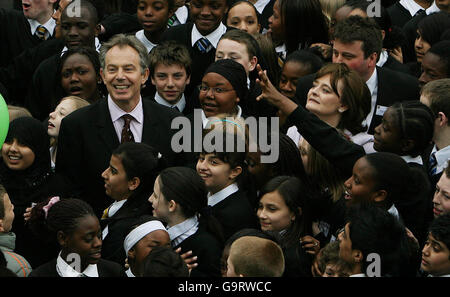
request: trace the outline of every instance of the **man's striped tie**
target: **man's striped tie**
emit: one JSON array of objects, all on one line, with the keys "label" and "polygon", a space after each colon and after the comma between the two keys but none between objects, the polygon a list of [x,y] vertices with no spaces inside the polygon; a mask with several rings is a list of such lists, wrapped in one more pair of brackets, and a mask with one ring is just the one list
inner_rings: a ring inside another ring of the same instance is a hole
[{"label": "man's striped tie", "polygon": [[213,47],[211,43],[205,38],[201,38],[196,42],[196,46],[202,54],[203,53],[208,53]]},{"label": "man's striped tie", "polygon": [[40,40],[45,40],[48,38],[46,37],[47,29],[43,26],[41,25],[36,29],[35,34]]}]

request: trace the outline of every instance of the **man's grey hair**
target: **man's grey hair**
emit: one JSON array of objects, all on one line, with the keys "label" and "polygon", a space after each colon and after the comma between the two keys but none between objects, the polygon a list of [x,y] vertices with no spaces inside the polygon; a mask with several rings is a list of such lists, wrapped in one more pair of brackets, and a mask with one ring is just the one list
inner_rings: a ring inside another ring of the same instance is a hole
[{"label": "man's grey hair", "polygon": [[121,48],[128,46],[132,47],[132,48],[138,52],[140,61],[141,72],[143,75],[148,67],[148,55],[146,47],[144,46],[142,42],[138,40],[135,36],[122,34],[118,34],[113,36],[109,41],[104,43],[100,49],[100,56],[99,56],[102,69],[105,69],[105,58],[108,51],[113,47],[118,46]]}]

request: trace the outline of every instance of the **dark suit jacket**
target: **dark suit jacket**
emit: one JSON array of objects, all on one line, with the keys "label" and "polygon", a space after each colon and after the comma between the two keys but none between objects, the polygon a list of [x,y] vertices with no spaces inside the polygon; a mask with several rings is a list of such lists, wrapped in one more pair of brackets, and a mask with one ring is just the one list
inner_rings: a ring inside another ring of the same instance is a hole
[{"label": "dark suit jacket", "polygon": [[191,34],[193,27],[194,23],[186,23],[169,28],[164,32],[161,38],[160,43],[169,40],[173,40],[177,42],[186,46],[190,54],[192,61],[192,70],[191,74],[190,83],[186,88],[185,93],[187,96],[191,96],[193,94],[194,90],[201,82],[201,80],[205,71],[210,64],[214,62],[215,58],[215,48],[211,49],[208,53],[204,54],[200,52],[196,47],[192,47],[192,43]]},{"label": "dark suit jacket", "polygon": [[[388,107],[396,102],[410,100],[419,100],[420,96],[420,90],[418,80],[413,76],[388,69],[384,67],[377,67],[378,85],[378,90],[376,106]],[[304,107],[306,103],[307,94],[315,78],[315,74],[311,74],[303,77],[298,80],[296,94],[295,98],[298,103]],[[375,109],[368,132],[370,134],[374,134],[374,128],[381,123],[382,115],[377,115]]]},{"label": "dark suit jacket", "polygon": [[[126,277],[124,270],[119,264],[109,261],[102,259],[101,258],[97,264],[97,268],[99,277]],[[51,261],[36,268],[30,273],[29,277],[60,277],[56,269],[57,260],[56,258]]]},{"label": "dark suit jacket", "polygon": [[235,233],[245,228],[256,228],[256,214],[255,210],[251,206],[249,200],[245,192],[239,190],[212,207],[212,214],[221,224],[223,228],[225,240]]},{"label": "dark suit jacket", "polygon": [[[99,217],[105,208],[111,204],[111,199],[105,194],[104,183],[101,174],[109,165],[110,158],[113,151],[120,143],[112,122],[107,103],[107,99],[101,99],[91,105],[75,111],[62,120],[58,142],[58,150],[55,170],[65,176],[68,182],[67,186],[90,203]],[[182,156],[173,152],[171,148],[171,138],[176,131],[170,129],[172,119],[178,116],[177,112],[143,98],[144,122],[142,142],[152,146],[160,152],[167,162],[168,166],[183,165]]]},{"label": "dark suit jacket", "polygon": [[409,11],[398,2],[387,8],[387,10],[392,22],[392,25],[402,28],[412,17]]},{"label": "dark suit jacket", "polygon": [[181,253],[183,253],[192,250],[192,254],[198,257],[198,266],[192,270],[190,276],[193,277],[221,277],[220,263],[223,247],[221,243],[210,233],[206,229],[206,227],[200,224],[197,232],[186,239],[173,249],[181,248]]},{"label": "dark suit jacket", "polygon": [[103,241],[102,248],[102,258],[106,260],[113,261],[121,265],[125,263],[126,254],[124,248],[124,241],[128,231],[135,222],[135,219],[143,215],[152,215],[152,209],[151,205],[148,201],[148,198],[152,193],[142,193],[142,194],[130,197],[118,211],[110,218],[102,219],[100,222],[103,230],[108,225],[108,234]]}]

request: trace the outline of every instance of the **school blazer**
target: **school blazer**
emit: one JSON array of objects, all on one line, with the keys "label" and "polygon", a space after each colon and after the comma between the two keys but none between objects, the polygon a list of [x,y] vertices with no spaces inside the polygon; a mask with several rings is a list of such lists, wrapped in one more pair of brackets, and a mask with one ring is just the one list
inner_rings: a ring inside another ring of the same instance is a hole
[{"label": "school blazer", "polygon": [[198,266],[192,270],[190,276],[193,277],[221,277],[220,263],[222,254],[223,246],[212,234],[207,231],[205,226],[199,223],[199,228],[196,233],[187,238],[174,248],[175,249],[181,248],[182,253],[192,250],[193,255],[198,257]]},{"label": "school blazer", "polygon": [[[74,194],[85,199],[93,208],[96,213],[100,218],[104,209],[112,203],[112,199],[105,194],[104,183],[101,173],[108,167],[112,152],[119,146],[120,142],[114,128],[108,108],[107,99],[103,98],[95,103],[75,111],[62,120],[58,142],[58,152],[56,162],[56,171],[65,178],[65,186]],[[171,138],[176,131],[171,129],[171,120],[179,115],[176,111],[143,98],[144,122],[142,136],[142,141],[158,150],[167,162],[167,166],[184,165],[183,156],[172,151],[171,146]]]},{"label": "school blazer", "polygon": [[256,211],[251,206],[248,198],[245,192],[239,190],[232,194],[211,208],[212,214],[221,224],[223,229],[225,241],[236,232],[246,228],[257,228],[256,219]]},{"label": "school blazer", "polygon": [[[376,67],[378,78],[378,91],[375,109],[368,132],[368,133],[373,135],[375,127],[381,123],[382,118],[382,114],[377,112],[377,106],[384,110],[396,102],[411,100],[419,100],[420,96],[420,90],[417,78],[405,73],[402,73],[388,69],[384,67]],[[304,107],[306,104],[307,94],[312,85],[315,78],[315,74],[310,74],[299,79],[296,92],[295,99],[296,102]]]},{"label": "school blazer", "polygon": [[[119,264],[109,261],[102,259],[101,258],[97,264],[97,268],[99,277],[126,277],[124,270]],[[60,277],[56,270],[57,260],[56,258],[51,261],[36,268],[30,273],[29,277]]]},{"label": "school blazer", "polygon": [[409,11],[398,2],[386,9],[392,21],[392,25],[402,28],[412,17]]}]

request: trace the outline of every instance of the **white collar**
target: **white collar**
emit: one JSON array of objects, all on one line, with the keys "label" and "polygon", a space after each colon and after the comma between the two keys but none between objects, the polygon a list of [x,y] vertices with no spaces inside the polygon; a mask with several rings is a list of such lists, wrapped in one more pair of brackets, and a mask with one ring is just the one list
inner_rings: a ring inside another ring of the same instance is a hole
[{"label": "white collar", "polygon": [[[207,118],[203,110],[201,110],[201,112],[203,128],[205,128],[209,120],[209,118]],[[236,117],[240,118],[242,115],[242,110],[240,106],[238,105],[237,104],[238,111],[236,115]]]},{"label": "white collar", "polygon": [[234,183],[214,194],[208,193],[208,204],[209,206],[213,206],[217,204],[225,199],[239,190],[237,183]]},{"label": "white collar", "polygon": [[114,102],[109,94],[108,95],[108,106],[112,121],[113,122],[117,121],[117,120],[123,116],[123,115],[128,114],[132,115],[135,120],[140,123],[143,123],[143,109],[142,100],[141,96],[139,102],[136,106],[132,111],[128,113],[124,111]]},{"label": "white collar", "polygon": [[196,27],[195,23],[191,32],[191,38],[192,46],[193,48],[195,44],[199,39],[204,38],[208,39],[208,41],[215,47],[213,48],[217,48],[217,45],[221,37],[226,31],[227,29],[225,25],[221,22],[219,26],[212,32],[205,36],[204,36],[200,33]]},{"label": "white collar", "polygon": [[[183,240],[197,232],[199,223],[198,219],[195,215],[178,224],[168,228],[167,231],[168,233],[173,246],[178,246]],[[182,235],[187,235],[185,236]]]},{"label": "white collar", "polygon": [[56,269],[59,276],[64,277],[79,277],[83,275],[83,274],[88,277],[99,277],[98,273],[97,266],[96,264],[92,264],[88,265],[82,273],[79,273],[63,260],[61,256],[61,252],[60,252],[57,259]]},{"label": "white collar", "polygon": [[37,20],[31,19],[27,19],[30,25],[31,29],[31,34],[34,35],[37,29],[40,25],[44,26],[48,32],[49,35],[47,36],[52,36],[54,32],[54,30],[56,26],[56,22],[51,16],[50,18],[46,23],[42,24],[40,24]]},{"label": "white collar", "polygon": [[178,22],[179,20],[180,24],[182,24],[186,23],[188,16],[188,8],[184,5],[183,5],[176,10],[175,14],[177,18]]},{"label": "white collar", "polygon": [[152,43],[150,40],[149,41],[145,35],[144,30],[139,30],[141,31],[136,32],[135,37],[142,42],[147,49],[147,52],[150,53],[150,52],[157,44]]},{"label": "white collar", "polygon": [[447,165],[447,161],[449,161],[450,159],[450,145],[438,150],[437,149],[436,145],[434,145],[432,152],[433,153],[435,153],[435,157],[437,162],[436,173],[440,173],[441,172],[445,169]]},{"label": "white collar", "polygon": [[283,57],[283,59],[286,59],[287,52],[286,51],[286,45],[285,43],[281,45],[280,45],[275,48],[276,53],[279,54],[277,53],[282,53]]},{"label": "white collar", "polygon": [[405,155],[403,156],[399,156],[403,159],[408,163],[416,163],[422,165],[423,165],[423,163],[422,159],[420,155],[416,157],[413,157],[409,155]]},{"label": "white collar", "polygon": [[435,2],[435,0],[432,5],[429,8],[425,10],[427,15],[429,15],[436,12],[440,12],[441,11],[437,6]]},{"label": "white collar", "polygon": [[124,204],[127,200],[128,199],[122,199],[124,200],[116,201],[110,205],[110,207],[108,209],[108,217],[112,217]]},{"label": "white collar", "polygon": [[386,50],[383,49],[380,54],[380,57],[376,65],[379,67],[381,67],[385,64],[388,59],[389,56]]},{"label": "white collar", "polygon": [[388,213],[389,213],[395,217],[399,220],[400,217],[397,209],[396,208],[394,204],[393,204],[388,211]]},{"label": "white collar", "polygon": [[422,7],[413,0],[400,0],[400,4],[406,9],[407,9],[412,17],[414,17],[417,12],[421,10],[424,10],[424,8]]},{"label": "white collar", "polygon": [[360,274],[355,274],[348,276],[351,277],[365,277],[367,276],[363,273],[358,273]]},{"label": "white collar", "polygon": [[[100,52],[101,44],[99,39],[97,38],[99,37],[95,37],[95,49],[98,53]],[[68,50],[67,46],[65,46],[62,51],[61,53],[61,57],[62,57],[64,53]]]},{"label": "white collar", "polygon": [[377,69],[375,68],[372,74],[368,80],[366,81],[366,85],[367,85],[371,93],[371,95],[377,86],[378,81],[377,76]]},{"label": "white collar", "polygon": [[182,112],[184,109],[186,105],[186,102],[185,97],[183,92],[181,99],[177,102],[178,103],[172,105],[163,98],[162,97],[159,93],[160,92],[156,92],[155,97],[155,101],[160,104],[168,107],[171,108],[177,107],[180,112]]},{"label": "white collar", "polygon": [[126,273],[127,277],[135,277],[135,276],[132,272],[130,267],[125,273]]},{"label": "white collar", "polygon": [[257,0],[257,1],[254,5],[257,11],[258,11],[261,15],[265,7],[270,1],[271,0]]}]

